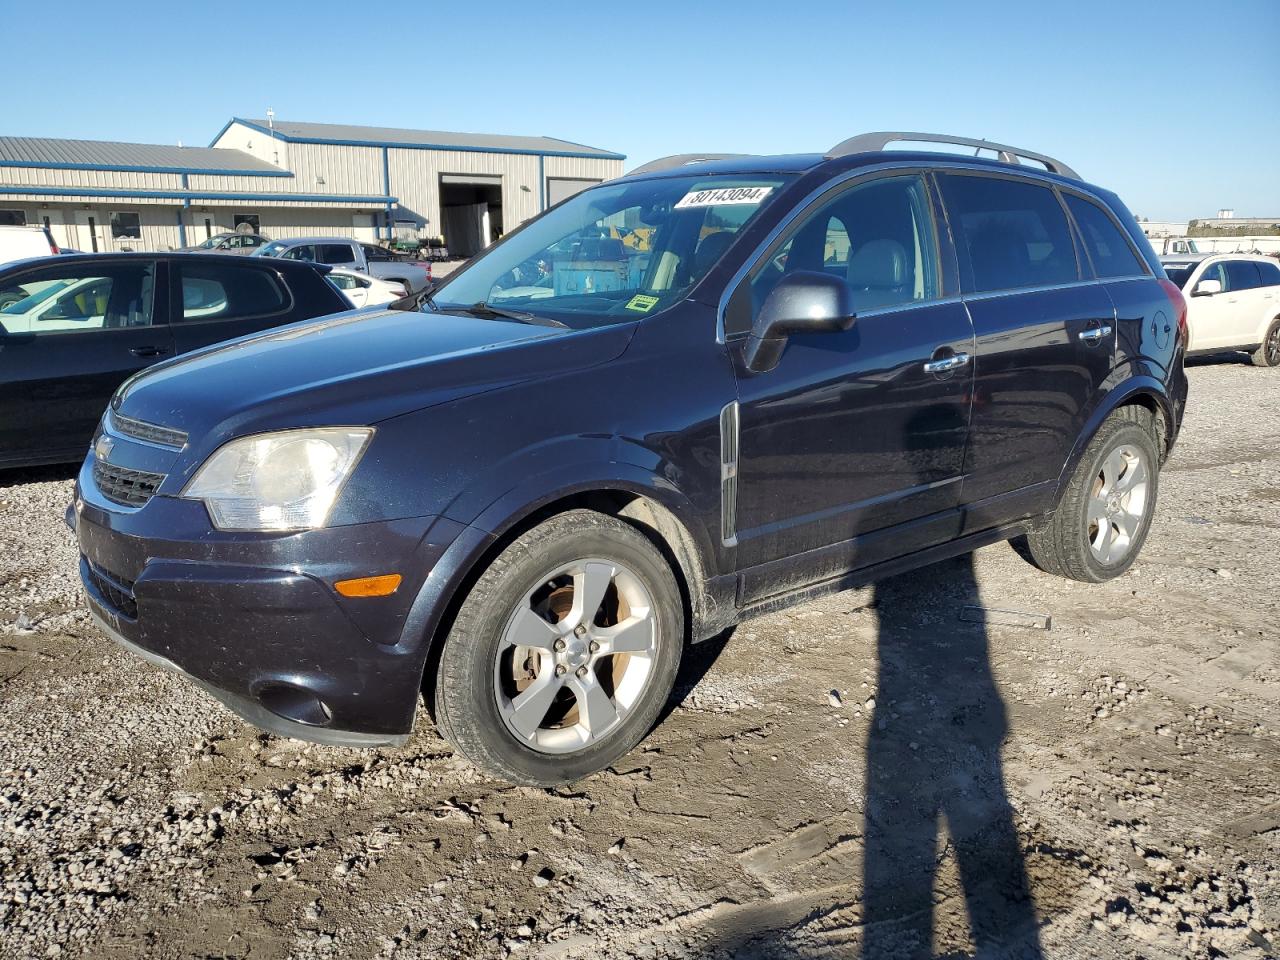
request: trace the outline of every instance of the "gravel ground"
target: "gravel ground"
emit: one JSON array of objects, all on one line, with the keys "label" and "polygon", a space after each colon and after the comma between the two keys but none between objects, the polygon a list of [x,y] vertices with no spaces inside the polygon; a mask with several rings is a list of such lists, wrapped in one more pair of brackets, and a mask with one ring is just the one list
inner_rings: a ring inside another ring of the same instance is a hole
[{"label": "gravel ground", "polygon": [[[1280,503],[1280,375],[1227,360],[1191,368],[1192,399],[1181,443],[1163,478],[1157,522],[1141,560],[1126,578],[1090,587],[1040,575],[1007,545],[752,622],[688,657],[669,718],[621,764],[566,790],[517,789],[481,778],[423,723],[405,749],[370,752],[315,747],[258,734],[188,684],[116,651],[81,613],[73,542],[60,517],[72,491],[69,469],[0,475],[0,957],[382,958],[869,957],[1265,958],[1280,955],[1280,681],[1277,507]],[[1052,616],[1050,630],[961,620],[967,603]]]}]

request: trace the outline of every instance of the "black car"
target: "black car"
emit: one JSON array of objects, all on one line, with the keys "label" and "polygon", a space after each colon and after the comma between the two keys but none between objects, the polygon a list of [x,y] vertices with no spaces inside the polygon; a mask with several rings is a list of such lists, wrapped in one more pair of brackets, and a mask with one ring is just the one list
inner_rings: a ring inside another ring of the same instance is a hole
[{"label": "black car", "polygon": [[414,312],[363,312],[263,334],[156,366],[120,389],[80,474],[73,511],[90,608],[105,631],[144,658],[186,673],[256,725],[286,735],[346,746],[403,743],[423,698],[442,732],[481,768],[518,783],[559,783],[604,767],[634,746],[660,716],[684,649],[756,614],[1021,535],[1043,569],[1092,583],[1124,573],[1144,543],[1155,506],[1160,469],[1178,434],[1185,400],[1185,303],[1121,201],[1051,158],[977,140],[958,143],[999,151],[1000,160],[884,149],[892,140],[934,137],[878,134],[849,140],[823,155],[667,159],[575,195],[482,253]]},{"label": "black car", "polygon": [[0,468],[81,460],[109,398],[126,377],[164,358],[270,327],[350,309],[350,305],[312,265],[250,261],[238,257],[171,254],[91,255],[21,261],[0,269]]}]

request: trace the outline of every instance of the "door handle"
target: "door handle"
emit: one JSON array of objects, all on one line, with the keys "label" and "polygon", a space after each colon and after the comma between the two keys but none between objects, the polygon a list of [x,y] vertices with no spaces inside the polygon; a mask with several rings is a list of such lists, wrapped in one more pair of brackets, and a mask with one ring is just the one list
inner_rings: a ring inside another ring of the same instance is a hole
[{"label": "door handle", "polygon": [[130,352],[135,356],[141,358],[150,358],[162,356],[168,353],[168,348],[153,346],[138,346],[140,347],[131,348]]},{"label": "door handle", "polygon": [[1112,333],[1113,328],[1109,325],[1102,325],[1079,332],[1079,340],[1089,343],[1096,343]]},{"label": "door handle", "polygon": [[940,373],[951,372],[967,365],[970,361],[970,355],[966,353],[957,353],[950,356],[926,362],[923,366],[926,373]]}]

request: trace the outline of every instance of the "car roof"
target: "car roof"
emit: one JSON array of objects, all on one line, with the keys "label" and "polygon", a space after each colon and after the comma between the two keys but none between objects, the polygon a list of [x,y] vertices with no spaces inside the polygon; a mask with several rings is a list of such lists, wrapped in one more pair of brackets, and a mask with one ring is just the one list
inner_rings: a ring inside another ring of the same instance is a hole
[{"label": "car roof", "polygon": [[1266,262],[1274,262],[1276,258],[1262,254],[1246,253],[1214,252],[1210,253],[1188,254],[1183,255],[1171,254],[1161,255],[1160,260],[1163,265],[1171,265],[1180,264],[1185,265],[1198,264],[1211,259],[1224,259],[1247,260]]},{"label": "car roof", "polygon": [[15,268],[25,268],[37,265],[52,265],[58,263],[71,263],[82,264],[88,262],[116,263],[139,259],[161,260],[205,264],[221,262],[228,265],[260,267],[267,266],[271,269],[291,271],[310,270],[327,273],[328,265],[302,261],[273,258],[256,258],[227,254],[169,251],[152,253],[144,252],[81,253],[30,258],[0,264],[0,273],[6,273]]},{"label": "car roof", "polygon": [[620,179],[624,181],[637,181],[642,179],[717,175],[760,175],[772,173],[797,174],[828,167],[832,173],[886,163],[957,167],[1009,174],[1021,173],[1050,178],[1059,182],[1105,194],[1110,192],[1080,179],[1058,174],[1035,165],[933,150],[906,150],[893,149],[868,151],[835,156],[813,153],[768,156],[746,155],[721,155],[703,160],[694,155],[683,164],[650,170],[642,167]]},{"label": "car roof", "polygon": [[311,236],[307,237],[295,237],[275,240],[270,242],[281,245],[291,246],[309,243],[357,243],[360,242],[351,239],[353,238],[337,236]]}]

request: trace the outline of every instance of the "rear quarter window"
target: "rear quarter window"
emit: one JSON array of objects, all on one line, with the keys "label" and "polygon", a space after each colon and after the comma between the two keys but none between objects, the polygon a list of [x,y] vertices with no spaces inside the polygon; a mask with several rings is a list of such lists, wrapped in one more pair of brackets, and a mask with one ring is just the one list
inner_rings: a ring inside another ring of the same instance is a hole
[{"label": "rear quarter window", "polygon": [[1094,203],[1081,197],[1067,194],[1065,200],[1079,228],[1084,245],[1097,277],[1102,278],[1137,276],[1146,273],[1142,263],[1119,228],[1107,213]]},{"label": "rear quarter window", "polygon": [[939,178],[960,257],[967,292],[991,292],[1068,283],[1080,279],[1076,256],[1066,215],[1055,194],[1049,188],[1024,181],[948,173]]},{"label": "rear quarter window", "polygon": [[272,272],[251,267],[242,268],[225,264],[209,265],[184,263],[179,267],[180,278],[181,312],[177,314],[182,322],[221,320],[274,315],[285,311],[290,303],[290,296],[280,280]]}]

